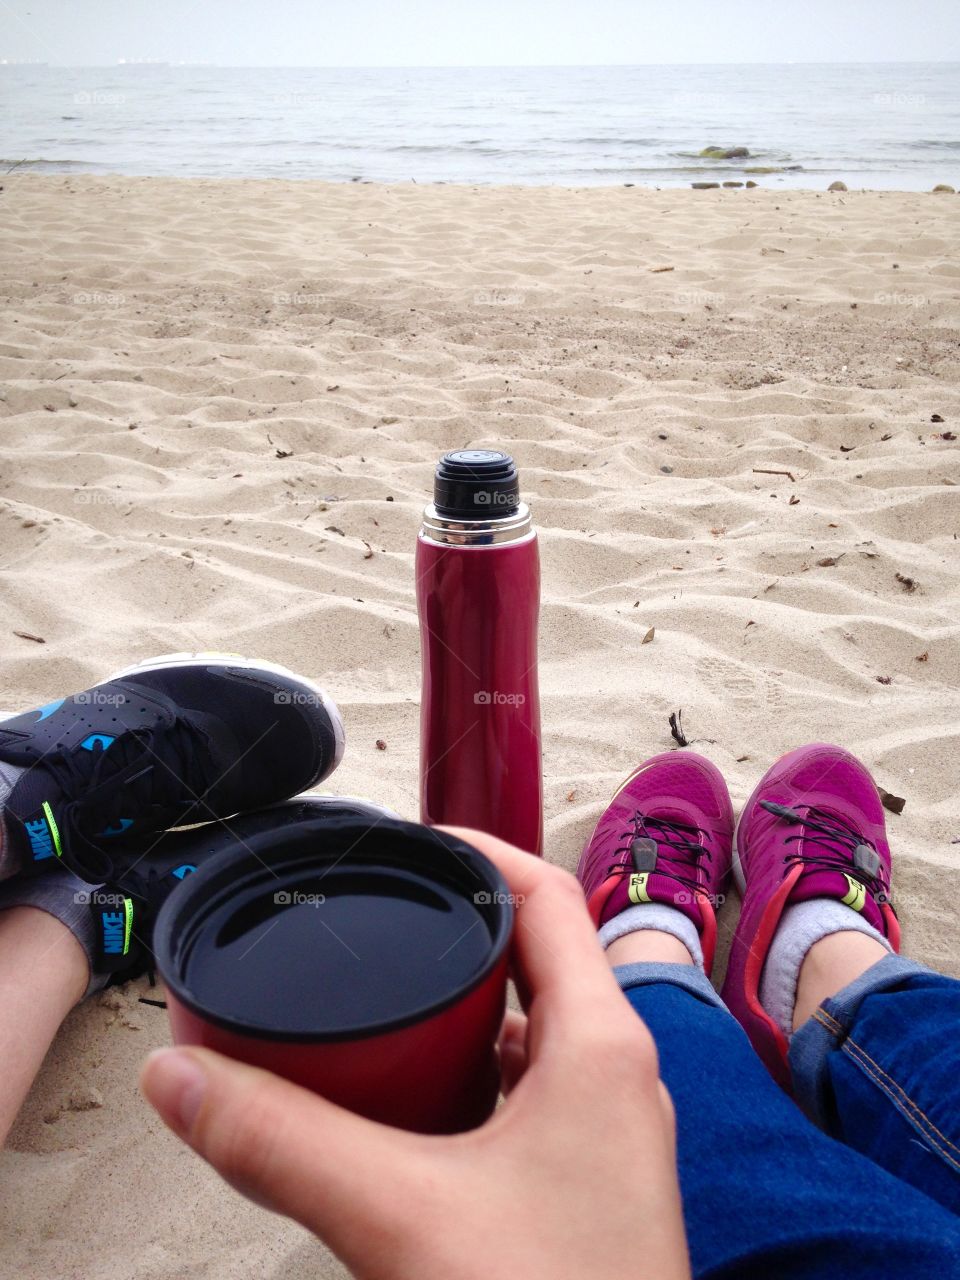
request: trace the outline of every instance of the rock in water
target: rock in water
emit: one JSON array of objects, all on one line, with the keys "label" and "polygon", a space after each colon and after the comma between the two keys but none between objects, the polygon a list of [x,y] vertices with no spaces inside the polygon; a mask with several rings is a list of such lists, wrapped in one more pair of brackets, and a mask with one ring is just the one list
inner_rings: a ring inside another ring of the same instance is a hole
[{"label": "rock in water", "polygon": [[844,182],[837,180],[830,184],[827,191],[836,192],[846,192],[848,189]]},{"label": "rock in water", "polygon": [[932,193],[937,194],[935,193],[955,194],[955,188],[948,184],[941,183],[936,185],[932,190]]},{"label": "rock in water", "polygon": [[742,146],[725,148],[716,146],[708,146],[699,153],[700,158],[713,159],[724,159],[747,158],[751,155],[747,148]]},{"label": "rock in water", "polygon": [[745,183],[745,187],[749,189],[758,188],[759,184],[753,180],[749,180]]},{"label": "rock in water", "polygon": [[744,185],[744,183],[739,181],[726,181],[722,184],[724,188],[742,188]]},{"label": "rock in water", "polygon": [[715,189],[719,189],[721,183],[717,182],[694,182],[690,184],[692,188],[698,190]]}]

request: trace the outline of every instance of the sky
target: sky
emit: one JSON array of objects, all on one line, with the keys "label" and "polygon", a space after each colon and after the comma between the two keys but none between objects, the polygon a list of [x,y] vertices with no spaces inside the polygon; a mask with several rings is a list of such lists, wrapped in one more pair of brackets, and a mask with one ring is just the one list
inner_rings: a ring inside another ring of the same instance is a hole
[{"label": "sky", "polygon": [[237,66],[433,66],[787,62],[960,61],[960,2],[956,0],[493,0],[235,0],[0,0],[0,61],[38,60],[60,65],[106,65],[142,59]]}]

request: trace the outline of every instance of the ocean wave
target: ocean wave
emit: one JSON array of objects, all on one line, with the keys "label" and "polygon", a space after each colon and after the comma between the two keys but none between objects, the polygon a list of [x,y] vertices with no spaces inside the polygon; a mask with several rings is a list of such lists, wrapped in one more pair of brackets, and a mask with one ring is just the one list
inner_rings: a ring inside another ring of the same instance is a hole
[{"label": "ocean wave", "polygon": [[[736,157],[729,160],[723,159],[722,164],[736,167],[736,161],[747,161],[752,162],[757,160],[773,162],[781,164],[790,161],[792,157],[790,153],[748,148],[750,155]],[[682,159],[697,159],[706,164],[715,163],[722,158],[714,156],[703,156],[700,151],[680,150],[669,152],[671,156]]]},{"label": "ocean wave", "polygon": [[6,172],[12,169],[30,169],[63,171],[72,170],[83,170],[99,167],[91,162],[72,160],[57,160],[44,157],[34,158],[10,159],[0,158],[0,172]]},{"label": "ocean wave", "polygon": [[539,150],[516,148],[506,148],[482,145],[452,144],[413,144],[405,143],[375,148],[385,153],[427,154],[446,155],[483,155],[503,157],[540,154]]},{"label": "ocean wave", "polygon": [[611,144],[621,146],[656,146],[659,139],[649,138],[638,138],[612,134],[605,136],[563,137],[544,137],[543,142],[577,146],[583,145],[598,146]]}]

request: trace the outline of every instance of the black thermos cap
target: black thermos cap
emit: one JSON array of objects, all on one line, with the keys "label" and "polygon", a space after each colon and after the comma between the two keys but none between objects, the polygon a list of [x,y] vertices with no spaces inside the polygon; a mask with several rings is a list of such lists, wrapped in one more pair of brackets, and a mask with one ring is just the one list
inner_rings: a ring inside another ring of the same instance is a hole
[{"label": "black thermos cap", "polygon": [[434,505],[439,515],[448,519],[471,520],[495,520],[515,516],[520,500],[518,473],[512,457],[502,452],[482,449],[468,449],[447,453],[440,460],[435,474],[434,491]]}]

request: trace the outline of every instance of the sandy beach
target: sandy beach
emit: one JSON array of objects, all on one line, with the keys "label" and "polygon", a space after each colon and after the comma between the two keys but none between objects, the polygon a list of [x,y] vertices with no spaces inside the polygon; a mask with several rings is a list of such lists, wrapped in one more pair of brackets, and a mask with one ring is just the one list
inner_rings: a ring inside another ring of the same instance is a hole
[{"label": "sandy beach", "polygon": [[[643,756],[672,747],[667,717],[682,708],[686,737],[724,770],[738,804],[775,756],[810,739],[836,740],[858,753],[905,808],[888,816],[906,954],[960,977],[960,799],[960,198],[947,194],[514,188],[14,175],[0,179],[0,573],[4,602],[0,705],[10,711],[48,701],[140,658],[179,649],[225,649],[277,660],[327,685],[345,713],[348,752],[330,786],[415,815],[419,670],[412,564],[418,520],[440,452],[464,445],[503,446],[514,455],[541,535],[544,580],[541,637],[547,856],[570,869],[613,787]],[[339,1277],[342,1268],[301,1229],[243,1202],[165,1130],[135,1089],[139,1061],[168,1037],[164,1011],[139,1002],[147,980],[92,998],[69,1018],[0,1159],[0,1275],[20,1280]],[[738,907],[723,909],[727,936]]]}]

